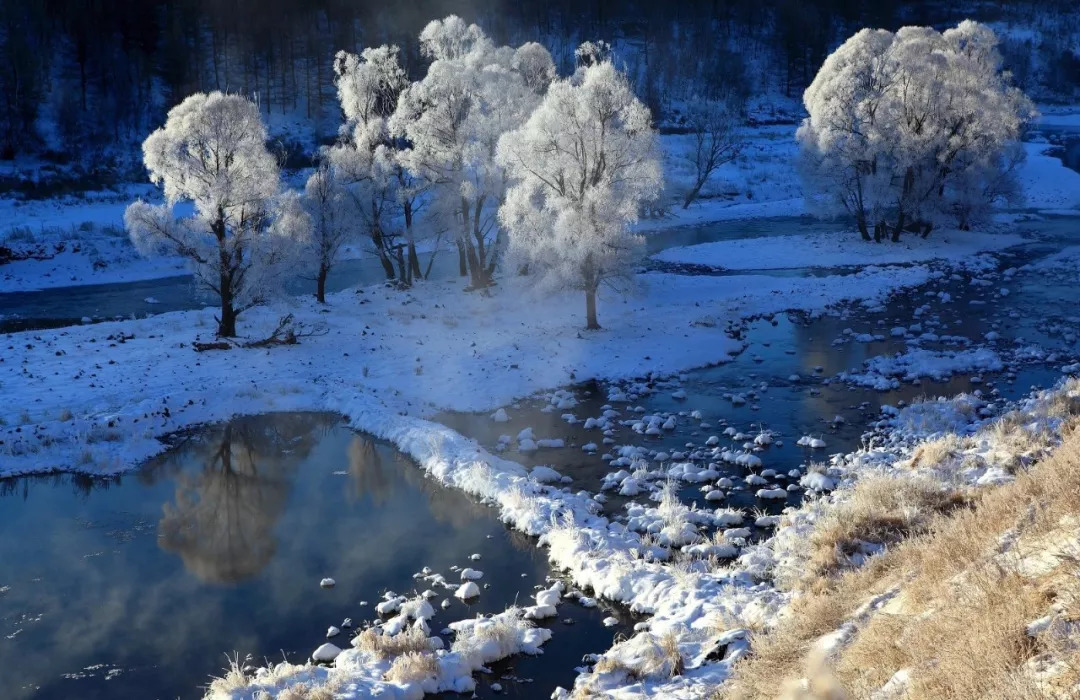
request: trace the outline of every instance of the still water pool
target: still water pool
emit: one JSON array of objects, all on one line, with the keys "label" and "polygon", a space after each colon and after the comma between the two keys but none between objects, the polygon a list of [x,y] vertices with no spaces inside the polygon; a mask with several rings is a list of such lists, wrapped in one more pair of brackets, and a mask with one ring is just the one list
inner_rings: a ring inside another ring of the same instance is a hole
[{"label": "still water pool", "polygon": [[[108,480],[66,475],[0,481],[0,696],[7,700],[67,698],[198,698],[210,675],[221,673],[227,651],[261,660],[302,662],[324,640],[328,626],[373,618],[380,595],[389,589],[404,595],[426,587],[411,576],[426,565],[452,579],[451,565],[481,568],[487,587],[472,606],[456,601],[430,623],[435,632],[454,620],[500,611],[517,600],[524,602],[551,572],[533,541],[498,523],[493,510],[426,478],[419,468],[388,445],[347,430],[336,416],[321,414],[272,414],[238,419],[178,438],[174,449],[129,475]],[[480,695],[497,679],[512,697],[547,698],[557,685],[570,686],[583,654],[604,650],[621,627],[605,628],[600,621],[612,611],[583,608],[567,600],[549,625],[555,633],[544,654],[499,664],[479,682]],[[320,589],[322,577],[335,578],[336,588]],[[332,641],[343,647],[349,638],[345,632]]]}]

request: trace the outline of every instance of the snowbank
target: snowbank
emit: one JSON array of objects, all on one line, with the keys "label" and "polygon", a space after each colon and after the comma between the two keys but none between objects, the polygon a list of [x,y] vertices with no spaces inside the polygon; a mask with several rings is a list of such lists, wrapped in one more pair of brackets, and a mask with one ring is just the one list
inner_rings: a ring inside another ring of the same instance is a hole
[{"label": "snowbank", "polygon": [[900,243],[870,244],[861,241],[857,233],[852,231],[811,235],[793,235],[721,241],[667,249],[653,256],[656,260],[672,263],[703,265],[732,270],[777,269],[812,267],[834,267],[876,265],[921,262],[940,259],[959,260],[981,252],[1000,250],[1022,243],[1024,239],[1017,234],[936,230],[926,239],[916,235],[903,236]]},{"label": "snowbank", "polygon": [[1027,153],[1027,158],[1018,171],[1018,177],[1025,199],[1024,206],[1031,209],[1046,210],[1080,209],[1080,174],[1066,167],[1058,158],[1045,154],[1051,147],[1044,143],[1023,143]]},{"label": "snowbank", "polygon": [[0,381],[6,401],[0,408],[0,475],[69,470],[103,474],[131,468],[165,448],[159,438],[182,429],[244,413],[297,410],[341,410],[344,402],[380,413],[429,416],[443,410],[491,411],[521,397],[588,378],[619,379],[671,372],[726,361],[743,346],[723,332],[727,320],[793,309],[815,313],[846,299],[878,304],[894,291],[924,283],[935,274],[921,266],[869,269],[856,274],[814,278],[774,278],[765,276],[691,277],[655,273],[642,275],[639,295],[623,300],[602,299],[599,312],[605,330],[583,334],[584,305],[575,293],[538,299],[525,280],[508,278],[489,294],[462,294],[456,282],[427,283],[411,293],[380,287],[331,295],[329,308],[299,297],[286,308],[252,310],[241,319],[241,328],[255,338],[266,336],[285,311],[317,333],[297,345],[267,349],[194,352],[191,341],[212,339],[214,310],[168,313],[149,318],[8,335],[8,351],[0,357]]}]

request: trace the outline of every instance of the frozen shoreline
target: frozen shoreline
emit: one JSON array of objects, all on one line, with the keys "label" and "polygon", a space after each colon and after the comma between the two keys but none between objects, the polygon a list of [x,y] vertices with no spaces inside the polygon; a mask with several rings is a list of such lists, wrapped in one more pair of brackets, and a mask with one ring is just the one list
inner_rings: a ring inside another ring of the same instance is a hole
[{"label": "frozen shoreline", "polygon": [[[87,199],[8,202],[0,207],[0,214],[6,211],[9,230],[29,229],[37,243],[20,238],[6,244],[14,249],[39,244],[52,255],[58,242],[64,243],[66,250],[47,260],[26,260],[0,265],[0,294],[86,285],[143,281],[187,273],[181,259],[141,260],[123,234],[123,210],[136,197],[156,197],[156,192],[149,185],[130,184],[117,193],[99,193]],[[738,159],[719,168],[698,199],[685,210],[676,202],[664,218],[643,218],[634,228],[644,235],[668,229],[744,219],[805,216],[807,212],[797,174],[790,164],[797,153],[793,126],[764,126],[747,129],[746,149]],[[1068,169],[1058,159],[1044,154],[1051,147],[1044,143],[1024,143],[1029,155],[1019,175],[1027,199],[1025,210],[1080,214],[1080,174]],[[671,192],[677,194],[691,176],[682,154],[689,146],[686,135],[661,136],[665,157],[665,169]],[[882,263],[913,255],[905,260],[929,259],[934,254],[915,252],[921,248],[911,235],[900,247],[876,253]],[[949,232],[950,237],[964,242],[949,247],[949,257],[964,253],[966,242],[978,233]],[[934,248],[946,231],[934,231],[927,248]],[[832,252],[834,243],[829,239],[817,244]],[[838,222],[836,238],[854,237],[840,233],[844,226]],[[721,261],[719,265],[732,269],[749,269]],[[345,257],[357,257],[362,244]],[[72,253],[74,243],[82,246],[81,253]],[[825,266],[844,263],[820,262]]]}]

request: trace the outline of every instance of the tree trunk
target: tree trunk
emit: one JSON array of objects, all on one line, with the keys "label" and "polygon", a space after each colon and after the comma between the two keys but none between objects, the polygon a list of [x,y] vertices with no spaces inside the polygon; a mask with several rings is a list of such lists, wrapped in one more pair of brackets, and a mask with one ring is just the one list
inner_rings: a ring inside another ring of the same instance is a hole
[{"label": "tree trunk", "polygon": [[237,314],[234,308],[233,267],[231,256],[226,244],[226,229],[224,212],[220,207],[216,218],[211,227],[218,244],[219,268],[220,314],[218,332],[218,337],[236,337],[236,320]]},{"label": "tree trunk", "polygon": [[484,237],[480,227],[481,212],[484,205],[485,197],[480,197],[477,202],[473,210],[473,234],[476,241],[476,247],[479,267],[482,271],[487,265],[487,254]]},{"label": "tree trunk", "polygon": [[480,288],[484,286],[482,276],[482,269],[475,248],[470,240],[467,237],[464,242],[471,284],[472,288]]},{"label": "tree trunk", "polygon": [[465,247],[462,241],[459,239],[456,241],[459,255],[459,276],[464,277],[468,275],[468,268]]},{"label": "tree trunk", "polygon": [[591,288],[585,290],[586,298],[586,309],[587,319],[586,330],[598,330],[601,328],[597,321],[596,306],[596,290]]},{"label": "tree trunk", "polygon": [[319,303],[325,303],[325,293],[326,281],[328,276],[329,268],[325,264],[320,266],[317,278],[317,283],[316,298]]},{"label": "tree trunk", "polygon": [[408,242],[408,257],[410,276],[414,279],[421,277],[421,271],[412,230],[413,217],[412,200],[405,200],[403,208],[406,230],[406,235]]},{"label": "tree trunk", "polygon": [[893,229],[892,234],[891,241],[895,243],[900,241],[900,234],[903,229],[905,222],[905,216],[903,212],[898,215],[898,219],[896,225]]},{"label": "tree trunk", "polygon": [[400,282],[406,287],[411,286],[411,279],[410,270],[406,265],[403,246],[395,246],[395,255],[398,266]]},{"label": "tree trunk", "polygon": [[396,275],[393,263],[383,250],[379,249],[379,258],[382,265],[388,281],[394,280]]},{"label": "tree trunk", "polygon": [[857,216],[857,226],[863,240],[866,241],[871,241],[872,239],[869,233],[865,217],[861,216]]},{"label": "tree trunk", "polygon": [[232,283],[231,276],[228,272],[224,271],[220,274],[221,294],[221,299],[219,324],[217,333],[218,337],[229,338],[236,336],[236,319],[237,315],[233,305],[233,296],[231,287]]},{"label": "tree trunk", "polygon": [[690,192],[685,196],[682,209],[687,209],[692,202],[697,198],[705,181],[700,179]]},{"label": "tree trunk", "polygon": [[415,279],[421,277],[421,270],[415,243],[409,241],[408,248],[408,259],[411,276]]}]

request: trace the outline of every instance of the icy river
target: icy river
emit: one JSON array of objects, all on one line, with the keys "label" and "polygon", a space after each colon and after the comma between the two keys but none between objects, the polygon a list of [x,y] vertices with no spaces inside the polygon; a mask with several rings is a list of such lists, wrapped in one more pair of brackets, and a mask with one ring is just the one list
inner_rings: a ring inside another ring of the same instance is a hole
[{"label": "icy river", "polygon": [[[493,509],[432,481],[391,446],[349,431],[335,415],[274,414],[245,418],[176,436],[174,449],[131,474],[106,479],[77,476],[26,477],[0,481],[0,531],[18,534],[0,539],[0,690],[5,698],[199,697],[210,675],[219,673],[232,652],[256,665],[285,658],[301,663],[326,637],[328,627],[378,619],[373,607],[387,590],[409,595],[429,585],[414,576],[426,566],[453,578],[458,566],[483,570],[481,596],[467,606],[440,588],[437,601],[452,600],[430,624],[434,633],[452,621],[497,611],[526,599],[553,576],[542,548],[499,522]],[[1054,253],[1075,236],[1076,219],[1050,219],[1023,224],[1035,237],[975,271],[948,274],[873,311],[855,305],[815,319],[780,314],[735,327],[748,346],[734,361],[667,379],[642,378],[630,386],[612,387],[591,383],[562,389],[580,418],[618,411],[615,444],[643,446],[655,460],[698,446],[727,427],[753,435],[766,428],[778,440],[766,452],[766,488],[786,488],[786,473],[831,453],[855,450],[882,405],[978,390],[988,397],[1015,398],[1058,379],[1062,363],[1076,360],[1075,282],[1023,267]],[[580,422],[568,423],[546,394],[510,406],[510,422],[496,423],[486,414],[443,414],[436,420],[525,465],[552,465],[577,489],[599,492],[612,468],[599,451],[581,449],[598,438]],[[512,697],[547,698],[557,686],[569,687],[585,654],[602,652],[637,619],[617,606],[584,607],[568,600],[546,625],[554,632],[540,657],[515,657],[492,667],[477,683],[480,697],[493,697],[492,682]],[[839,373],[859,369],[868,358],[912,349],[963,349],[971,342],[990,344],[1005,362],[1001,372],[961,374],[880,391],[835,379]],[[655,249],[775,228],[808,227],[801,219],[769,224],[739,222],[663,233]],[[771,514],[799,501],[800,491],[763,501],[753,489],[735,486],[722,505]],[[629,426],[641,414],[676,416],[675,427],[655,436],[641,435]],[[109,305],[145,292],[116,284],[99,292],[104,316],[127,313]],[[519,453],[512,437],[527,428],[560,446]],[[604,506],[607,516],[623,520],[632,497],[610,496]],[[740,483],[752,469],[725,463],[721,475]],[[708,505],[693,483],[680,491],[683,501]],[[795,444],[800,436],[817,436],[827,447],[815,450]],[[164,280],[152,294],[162,300],[169,284],[184,290],[186,282]],[[178,291],[174,309],[193,302]],[[751,539],[768,536],[768,529],[753,527]],[[330,640],[346,646],[351,629]],[[334,588],[319,588],[323,576],[336,580]],[[919,337],[923,328],[936,330],[934,338]],[[631,394],[614,401],[612,391]]]}]

